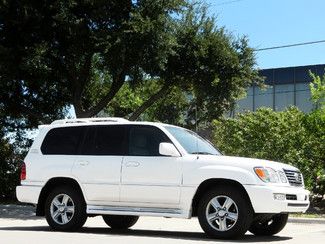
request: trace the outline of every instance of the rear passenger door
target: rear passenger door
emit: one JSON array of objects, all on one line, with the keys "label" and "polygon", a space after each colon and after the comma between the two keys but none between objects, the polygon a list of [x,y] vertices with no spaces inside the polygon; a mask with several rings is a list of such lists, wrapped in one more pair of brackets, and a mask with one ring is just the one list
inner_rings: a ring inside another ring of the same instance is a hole
[{"label": "rear passenger door", "polygon": [[74,164],[80,143],[84,136],[84,127],[78,126],[69,126],[67,127],[62,127],[54,128],[48,131],[42,143],[41,148],[41,154],[34,152],[29,152],[28,157],[32,157],[33,161],[33,164],[29,164],[28,165],[30,159],[27,160],[29,171],[28,180],[37,182],[40,181],[46,181],[51,178],[61,176],[70,176],[72,168]]},{"label": "rear passenger door", "polygon": [[159,144],[162,142],[171,142],[165,133],[155,126],[139,125],[131,125],[129,129],[128,146],[128,156],[124,156],[122,167],[121,190],[121,202],[135,203],[135,205],[144,206],[147,204],[155,204],[155,206],[176,206],[179,204],[180,196],[180,186],[182,178],[182,157],[174,157],[164,156],[159,154]]},{"label": "rear passenger door", "polygon": [[120,177],[122,158],[126,151],[126,127],[122,125],[97,125],[95,126],[88,126],[87,133],[79,152],[79,155],[76,160],[72,172],[74,176],[78,178],[81,183],[88,201],[98,204],[104,204],[112,202],[118,202],[120,195]]}]

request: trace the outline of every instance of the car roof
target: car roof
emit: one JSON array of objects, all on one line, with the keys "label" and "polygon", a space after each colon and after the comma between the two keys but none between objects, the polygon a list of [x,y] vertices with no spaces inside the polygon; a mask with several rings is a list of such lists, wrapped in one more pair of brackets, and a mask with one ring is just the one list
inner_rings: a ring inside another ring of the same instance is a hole
[{"label": "car roof", "polygon": [[40,129],[44,127],[56,128],[63,127],[79,126],[96,125],[142,125],[163,126],[168,126],[179,127],[177,126],[163,123],[159,122],[139,121],[130,121],[126,119],[117,117],[107,117],[103,118],[92,118],[72,119],[68,119],[56,120],[49,124],[44,125],[40,125],[39,128]]}]

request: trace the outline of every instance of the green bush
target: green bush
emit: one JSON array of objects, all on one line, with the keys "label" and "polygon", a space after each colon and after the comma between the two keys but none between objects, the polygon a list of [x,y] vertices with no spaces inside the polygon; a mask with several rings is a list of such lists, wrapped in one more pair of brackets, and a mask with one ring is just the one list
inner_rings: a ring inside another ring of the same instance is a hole
[{"label": "green bush", "polygon": [[238,115],[235,119],[231,118],[221,118],[213,122],[213,141],[218,148],[227,155],[232,155],[265,159],[286,163],[298,167],[304,175],[307,188],[318,194],[324,195],[325,183],[324,177],[325,161],[324,155],[325,149],[325,116],[323,112],[316,111],[310,114],[305,114],[293,106],[282,112],[276,112],[268,108],[262,108],[254,112],[249,112]]},{"label": "green bush", "polygon": [[15,188],[19,183],[19,163],[16,156],[13,145],[11,145],[7,139],[2,138],[0,141],[0,201],[15,200]]}]

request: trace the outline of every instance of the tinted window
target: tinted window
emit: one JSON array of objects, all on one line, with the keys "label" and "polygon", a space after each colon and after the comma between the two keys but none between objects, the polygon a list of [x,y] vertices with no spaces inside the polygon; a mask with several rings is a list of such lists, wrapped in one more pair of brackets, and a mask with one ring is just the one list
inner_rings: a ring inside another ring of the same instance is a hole
[{"label": "tinted window", "polygon": [[159,144],[162,142],[170,142],[170,139],[159,129],[155,127],[151,126],[132,126],[130,127],[129,138],[129,155],[136,156],[161,156],[159,153]]},{"label": "tinted window", "polygon": [[82,128],[84,127],[65,127],[63,128],[59,128],[51,129],[47,134],[42,144],[41,149],[42,153],[45,154],[54,154],[69,155],[73,155],[77,153],[79,143],[82,138],[84,129]]},{"label": "tinted window", "polygon": [[220,155],[219,151],[216,150],[209,142],[205,140],[195,133],[189,130],[184,129],[182,128],[170,126],[165,126],[165,127],[177,140],[188,153],[193,154],[205,154]]},{"label": "tinted window", "polygon": [[126,149],[126,126],[112,125],[107,126],[88,126],[88,130],[80,154],[85,155],[125,155],[127,150]]}]

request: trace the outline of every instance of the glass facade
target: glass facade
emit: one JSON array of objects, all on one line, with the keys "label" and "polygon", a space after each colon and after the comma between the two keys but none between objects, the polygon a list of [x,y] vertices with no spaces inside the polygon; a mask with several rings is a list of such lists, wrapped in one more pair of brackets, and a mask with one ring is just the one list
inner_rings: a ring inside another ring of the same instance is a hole
[{"label": "glass facade", "polygon": [[301,110],[305,112],[310,112],[314,106],[312,105],[309,84],[311,82],[311,78],[309,74],[310,71],[323,77],[325,69],[325,64],[321,65],[314,65],[294,67],[281,68],[265,69],[260,71],[260,75],[266,78],[264,81],[267,86],[266,90],[255,86],[248,88],[247,95],[245,98],[239,100],[231,114],[232,116],[238,112],[253,111],[261,107],[268,107],[278,111],[283,110],[289,106],[296,106]]}]

